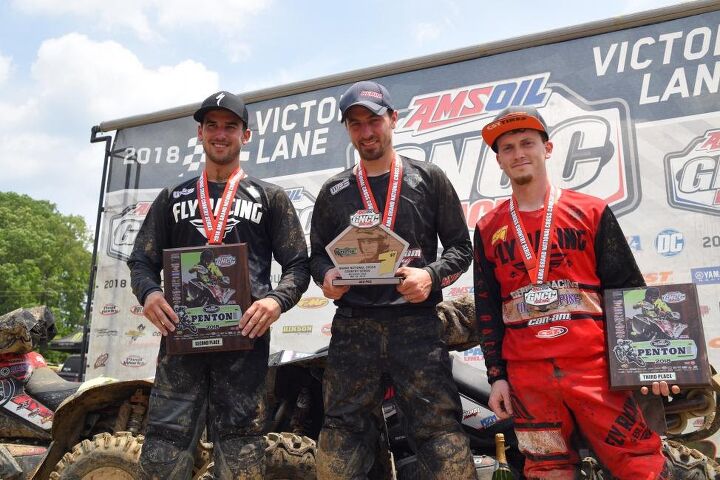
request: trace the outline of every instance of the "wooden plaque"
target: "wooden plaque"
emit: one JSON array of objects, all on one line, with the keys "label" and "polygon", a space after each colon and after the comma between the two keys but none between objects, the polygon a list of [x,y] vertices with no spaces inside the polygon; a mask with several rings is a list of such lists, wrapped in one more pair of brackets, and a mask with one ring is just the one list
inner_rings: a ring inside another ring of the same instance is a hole
[{"label": "wooden plaque", "polygon": [[175,331],[169,333],[165,340],[167,353],[171,355],[217,351],[247,350],[253,347],[254,340],[242,335],[238,326],[243,313],[251,303],[247,244],[236,244],[167,249],[163,251],[165,297],[180,319]]},{"label": "wooden plaque", "polygon": [[606,329],[611,390],[634,389],[660,381],[666,381],[669,385],[690,386],[710,386],[710,370],[695,284],[675,284],[654,286],[631,289],[611,289],[605,291]]}]

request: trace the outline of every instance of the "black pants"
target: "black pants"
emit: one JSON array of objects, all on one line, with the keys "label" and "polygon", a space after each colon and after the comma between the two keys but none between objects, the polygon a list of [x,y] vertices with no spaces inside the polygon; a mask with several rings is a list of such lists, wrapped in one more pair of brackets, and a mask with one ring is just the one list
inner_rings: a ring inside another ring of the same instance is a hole
[{"label": "black pants", "polygon": [[154,385],[150,396],[148,426],[140,460],[142,469],[148,478],[166,480],[182,480],[191,478],[194,453],[203,428],[207,425],[208,437],[214,444],[215,479],[263,479],[265,471],[264,453],[265,447],[264,434],[267,422],[266,378],[269,346],[269,334],[257,339],[253,350],[168,356],[165,352],[165,341],[161,343]]},{"label": "black pants", "polygon": [[431,478],[461,480],[476,478],[469,442],[461,426],[462,411],[459,396],[453,379],[447,347],[441,339],[441,324],[433,309],[416,308],[351,309],[340,307],[334,317],[327,364],[323,380],[325,411],[325,418],[318,444],[317,469],[319,480],[365,479],[374,461],[376,431],[372,413],[381,407],[384,393],[380,376],[386,372],[392,379],[398,404],[407,417],[411,435],[418,446],[418,458]]}]

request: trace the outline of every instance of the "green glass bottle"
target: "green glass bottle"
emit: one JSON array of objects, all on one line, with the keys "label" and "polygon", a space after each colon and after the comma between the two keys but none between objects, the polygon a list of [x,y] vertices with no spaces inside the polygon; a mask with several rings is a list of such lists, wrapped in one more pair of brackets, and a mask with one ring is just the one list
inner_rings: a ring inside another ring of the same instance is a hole
[{"label": "green glass bottle", "polygon": [[500,433],[495,435],[496,455],[498,463],[498,467],[493,473],[492,480],[515,480],[515,477],[510,469],[506,458],[504,434]]}]

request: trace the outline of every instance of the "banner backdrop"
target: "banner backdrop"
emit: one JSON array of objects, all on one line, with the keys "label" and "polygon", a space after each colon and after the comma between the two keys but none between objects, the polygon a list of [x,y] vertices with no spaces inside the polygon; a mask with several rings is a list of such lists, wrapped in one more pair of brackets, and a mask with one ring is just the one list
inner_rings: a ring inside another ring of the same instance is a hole
[{"label": "banner backdrop", "polygon": [[[555,148],[549,163],[553,182],[559,187],[578,190],[606,199],[612,206],[649,284],[693,282],[697,285],[711,362],[720,366],[720,12],[716,12],[378,78],[389,89],[400,117],[393,140],[398,151],[407,156],[439,165],[451,179],[462,202],[470,232],[482,214],[510,195],[510,183],[498,167],[493,153],[482,141],[479,130],[499,111],[509,105],[536,106],[547,121]],[[118,130],[114,142],[115,157],[111,161],[99,251],[97,280],[91,324],[87,379],[102,375],[125,379],[153,376],[159,335],[144,317],[130,289],[126,260],[147,210],[160,189],[199,175],[205,161],[194,120],[185,118]],[[356,154],[339,119],[338,99],[348,84],[250,104],[252,139],[241,155],[245,171],[285,187],[308,235],[316,193],[328,177],[356,163]],[[282,316],[272,329],[272,348],[313,351],[328,344],[333,307],[313,283],[297,307]],[[474,293],[470,271],[444,292],[447,299]],[[467,362],[484,369],[479,347],[459,354]]]}]

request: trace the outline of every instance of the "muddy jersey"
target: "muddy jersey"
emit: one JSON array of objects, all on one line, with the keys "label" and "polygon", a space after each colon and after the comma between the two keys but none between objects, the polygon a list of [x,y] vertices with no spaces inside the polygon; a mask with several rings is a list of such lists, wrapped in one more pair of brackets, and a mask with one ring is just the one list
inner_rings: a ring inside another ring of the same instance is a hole
[{"label": "muddy jersey", "polygon": [[[472,259],[472,248],[465,220],[457,194],[445,174],[435,165],[398,156],[402,163],[403,170],[400,200],[393,231],[409,243],[408,252],[400,265],[427,269],[432,279],[432,290],[425,302],[412,304],[406,301],[396,290],[396,286],[354,286],[335,303],[339,306],[362,307],[401,305],[416,307],[433,306],[442,300],[441,288],[451,284],[469,267]],[[313,210],[311,234],[311,270],[314,280],[321,285],[326,272],[334,266],[325,249],[327,245],[349,225],[350,216],[364,207],[357,181],[351,168],[328,180],[322,187]],[[367,177],[380,213],[384,211],[390,173],[374,177]],[[443,253],[438,260],[438,237],[443,247]]]},{"label": "muddy jersey", "polygon": [[[477,224],[474,239],[474,271],[476,314],[483,339],[482,346],[490,382],[506,377],[505,361],[557,358],[587,357],[605,352],[604,320],[602,293],[604,289],[643,286],[644,281],[624,236],[610,208],[600,199],[569,190],[563,190],[554,210],[554,221],[546,280],[558,293],[557,302],[546,311],[533,310],[525,302],[525,293],[532,287],[509,211],[509,201],[504,202],[484,216]],[[531,246],[537,257],[545,209],[519,213]]]},{"label": "muddy jersey", "polygon": [[[222,243],[229,244],[245,242],[248,246],[251,295],[253,300],[270,296],[277,300],[284,312],[296,304],[309,283],[309,273],[305,237],[294,208],[281,187],[251,177],[241,180],[230,209]],[[139,232],[128,265],[131,271],[131,282],[134,293],[142,305],[149,292],[160,290],[160,272],[163,266],[162,249],[207,245],[207,241],[199,206],[196,185],[197,177],[171,188],[163,189],[153,203]],[[225,187],[225,183],[207,182],[214,215],[218,213],[219,201]],[[277,286],[273,290],[270,281],[271,260],[273,256],[282,268],[282,274]]]}]

